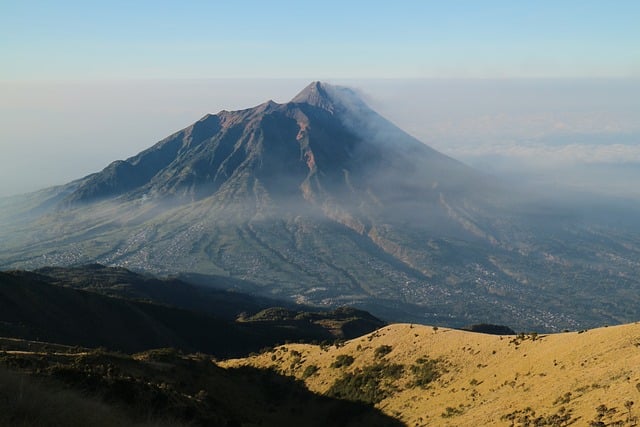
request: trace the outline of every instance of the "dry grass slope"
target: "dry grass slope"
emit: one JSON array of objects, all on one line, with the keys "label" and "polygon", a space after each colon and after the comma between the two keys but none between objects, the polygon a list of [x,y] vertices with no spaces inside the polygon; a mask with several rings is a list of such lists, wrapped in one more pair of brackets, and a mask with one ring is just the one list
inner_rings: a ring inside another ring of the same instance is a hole
[{"label": "dry grass slope", "polygon": [[267,367],[303,380],[310,390],[336,396],[336,386],[343,397],[370,402],[378,408],[409,426],[464,426],[493,425],[516,426],[616,426],[637,425],[640,410],[640,323],[576,332],[547,335],[494,336],[434,327],[395,324],[337,346],[324,347],[298,344],[286,345],[254,357],[223,362],[223,366],[242,366]]}]

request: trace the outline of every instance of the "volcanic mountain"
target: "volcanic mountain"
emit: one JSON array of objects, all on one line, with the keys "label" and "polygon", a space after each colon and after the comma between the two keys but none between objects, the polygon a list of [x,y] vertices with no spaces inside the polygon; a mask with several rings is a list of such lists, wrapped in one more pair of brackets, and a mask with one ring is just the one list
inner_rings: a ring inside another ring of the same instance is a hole
[{"label": "volcanic mountain", "polygon": [[216,206],[248,220],[269,216],[279,218],[291,214],[317,215],[344,225],[359,234],[372,237],[378,234],[372,216],[402,218],[414,214],[414,202],[431,204],[430,215],[435,214],[432,207],[443,207],[440,198],[462,190],[467,192],[480,180],[478,174],[458,162],[435,151],[411,137],[369,109],[350,89],[313,82],[287,104],[277,104],[271,101],[247,110],[207,115],[194,124],[127,160],[114,162],[101,172],[84,178],[59,202],[64,206],[76,206],[112,198],[119,202],[148,200],[179,204],[198,202],[206,199],[207,206]]},{"label": "volcanic mountain", "polygon": [[[327,233],[345,237],[338,240],[350,252],[365,249],[379,259],[419,274],[431,274],[412,260],[410,252],[393,239],[394,225],[401,223],[417,225],[431,234],[473,236],[450,212],[449,200],[458,200],[481,182],[481,177],[468,167],[424,145],[372,111],[349,89],[313,82],[287,104],[268,102],[247,110],[206,115],[197,122],[127,160],[114,162],[101,171],[62,187],[43,205],[54,207],[54,218],[63,212],[80,214],[70,224],[85,216],[93,229],[98,225],[103,230],[117,223],[131,225],[146,224],[138,233],[98,256],[97,261],[120,263],[147,270],[164,272],[189,271],[239,274],[244,276],[251,266],[263,263],[263,258],[274,257],[283,263],[266,276],[260,271],[262,283],[270,275],[280,283],[292,271],[296,282],[306,282],[307,276],[361,292],[361,279],[352,276],[350,269],[324,260],[321,253],[335,248],[328,242],[317,248],[307,247],[321,243],[317,236]],[[253,246],[245,256],[226,248],[234,245]],[[149,245],[151,239],[170,242],[169,247],[158,252],[158,245]]]},{"label": "volcanic mountain", "polygon": [[[581,304],[591,298],[594,283],[609,283],[618,289],[608,295],[633,306],[624,291],[626,278],[598,267],[593,257],[603,257],[602,247],[592,249],[592,236],[566,229],[574,223],[572,215],[548,222],[549,210],[514,214],[499,207],[505,190],[471,168],[424,145],[370,109],[353,90],[314,81],[288,103],[267,102],[250,109],[207,115],[128,160],[113,162],[101,171],[65,185],[0,202],[0,268],[36,268],[48,265],[76,265],[96,262],[159,274],[179,274],[206,282],[206,275],[221,275],[252,282],[250,291],[321,305],[359,304],[390,320],[415,320],[456,326],[484,322],[543,329],[574,327]],[[578,293],[554,288],[568,273],[581,281]],[[591,313],[586,321],[601,323],[625,320],[610,313]],[[566,232],[578,243],[568,249],[562,242]],[[559,295],[573,298],[573,309]],[[544,216],[545,229],[535,228]]]}]

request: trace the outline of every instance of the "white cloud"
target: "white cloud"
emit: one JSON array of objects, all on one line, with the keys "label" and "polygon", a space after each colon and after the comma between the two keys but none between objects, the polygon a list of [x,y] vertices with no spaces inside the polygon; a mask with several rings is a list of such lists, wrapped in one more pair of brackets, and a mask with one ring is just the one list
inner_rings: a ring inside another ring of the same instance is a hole
[{"label": "white cloud", "polygon": [[573,163],[640,163],[640,139],[638,143],[631,145],[614,143],[605,145],[598,145],[574,143],[560,146],[556,146],[541,144],[528,144],[515,142],[502,144],[467,146],[458,146],[450,150],[450,154],[457,157],[466,159],[496,157],[505,157],[542,166],[552,164]]}]

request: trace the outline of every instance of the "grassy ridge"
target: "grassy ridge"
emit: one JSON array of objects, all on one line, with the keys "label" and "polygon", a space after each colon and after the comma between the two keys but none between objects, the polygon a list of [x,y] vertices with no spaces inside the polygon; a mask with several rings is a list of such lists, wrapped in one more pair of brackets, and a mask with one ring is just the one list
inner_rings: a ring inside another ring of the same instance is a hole
[{"label": "grassy ridge", "polygon": [[269,367],[277,372],[303,380],[308,388],[318,393],[369,403],[410,426],[564,426],[572,425],[603,426],[635,426],[640,418],[638,403],[640,399],[640,323],[568,333],[542,335],[533,333],[507,336],[498,336],[455,330],[405,324],[395,324],[337,346],[322,347],[294,344],[275,348],[271,352],[248,358],[222,362],[223,366]]}]

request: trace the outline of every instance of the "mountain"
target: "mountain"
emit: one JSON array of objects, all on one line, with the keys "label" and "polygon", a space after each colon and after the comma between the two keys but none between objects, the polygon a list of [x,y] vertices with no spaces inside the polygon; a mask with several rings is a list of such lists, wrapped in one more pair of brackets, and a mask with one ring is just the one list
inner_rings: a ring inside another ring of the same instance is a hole
[{"label": "mountain", "polygon": [[636,426],[640,410],[636,405],[640,382],[638,336],[640,325],[634,324],[557,334],[527,334],[499,336],[418,325],[394,324],[336,347],[326,348],[308,345],[291,344],[248,358],[220,362],[221,367],[236,367],[270,368],[276,372],[304,382],[310,391],[332,397],[370,404],[408,426],[559,426],[578,425],[601,426]]},{"label": "mountain", "polygon": [[388,319],[458,326],[481,323],[506,324],[520,330],[559,330],[636,320],[640,297],[633,292],[640,274],[640,236],[633,210],[622,208],[612,217],[608,200],[598,206],[561,199],[559,203],[497,182],[421,143],[370,109],[353,90],[314,81],[288,103],[267,102],[250,109],[207,115],[131,158],[111,163],[104,170],[64,185],[21,197],[0,200],[0,269],[34,269],[45,266],[72,266],[95,263],[164,275],[172,275],[201,284],[230,278],[244,291],[305,304],[332,307],[343,305],[362,307]]},{"label": "mountain", "polygon": [[20,271],[0,273],[0,336],[90,347],[103,347],[117,351],[133,352],[162,347],[171,347],[192,352],[205,352],[219,357],[238,356],[288,341],[330,341],[354,337],[381,327],[384,323],[368,313],[345,307],[330,311],[303,311],[303,307],[285,309],[268,305],[267,301],[237,293],[201,288],[174,280],[162,280],[138,275],[127,270],[92,265],[74,269],[44,268],[35,273]]},{"label": "mountain", "polygon": [[[346,202],[370,203],[375,196],[393,186],[394,191],[430,190],[434,185],[467,189],[480,176],[462,164],[431,149],[400,130],[371,110],[350,90],[313,82],[287,104],[277,104],[271,101],[250,109],[205,116],[194,124],[127,160],[114,162],[102,171],[84,178],[62,202],[69,204],[85,203],[115,197],[136,200],[142,197],[199,200],[214,195],[219,205],[246,201],[246,196],[257,199],[251,204],[252,214],[272,207],[273,201],[289,200],[292,204],[304,200],[328,213],[331,207],[339,208]],[[425,170],[415,170],[419,166]]]}]

